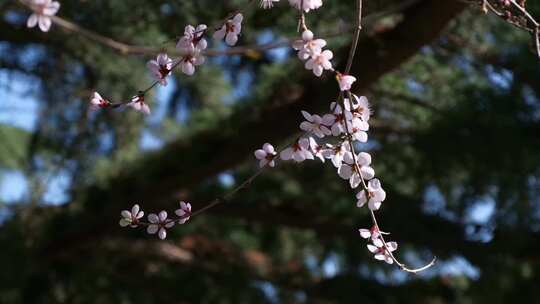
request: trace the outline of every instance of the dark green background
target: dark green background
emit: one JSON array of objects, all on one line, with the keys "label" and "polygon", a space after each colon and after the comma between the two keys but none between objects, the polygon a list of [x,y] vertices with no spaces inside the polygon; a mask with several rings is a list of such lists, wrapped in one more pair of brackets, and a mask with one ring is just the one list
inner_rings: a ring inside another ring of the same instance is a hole
[{"label": "dark green background", "polygon": [[[89,97],[95,89],[113,100],[123,100],[152,82],[144,63],[153,56],[124,55],[54,25],[48,34],[24,27],[29,11],[14,1],[0,1],[0,71],[3,75],[0,90],[9,91],[17,83],[26,84],[19,97],[0,100],[0,106],[14,106],[29,96],[38,100],[35,127],[28,131],[6,123],[0,125],[0,176],[18,171],[27,181],[27,190],[19,200],[2,202],[0,232],[0,303],[508,303],[539,303],[540,250],[540,73],[538,59],[530,49],[530,35],[478,10],[453,0],[365,1],[365,24],[353,70],[358,79],[352,91],[369,97],[374,110],[369,144],[360,147],[373,155],[375,169],[389,194],[379,214],[381,226],[399,243],[398,257],[415,267],[437,255],[438,265],[419,275],[404,274],[395,267],[374,261],[356,230],[371,226],[367,211],[355,207],[354,194],[329,163],[284,164],[265,173],[232,201],[173,229],[164,243],[140,230],[125,230],[118,227],[119,211],[139,202],[145,211],[174,210],[180,198],[190,201],[196,211],[213,198],[221,196],[257,169],[252,152],[268,141],[279,147],[298,135],[301,108],[316,114],[325,111],[338,92],[332,77],[316,78],[303,68],[291,49],[246,56],[210,58],[191,78],[176,71],[167,90],[146,96],[155,113],[149,118],[124,109],[87,114]],[[58,15],[106,36],[134,44],[158,46],[182,34],[184,25],[204,22],[212,25],[248,1],[160,0],[94,1],[63,1]],[[271,12],[249,7],[239,45],[247,45],[295,36],[297,13],[283,0]],[[355,1],[326,0],[322,8],[307,15],[308,24],[315,33],[331,33],[353,25]],[[49,178],[60,174],[69,181],[63,204],[50,204],[46,196]],[[328,39],[337,67],[343,67],[351,34]],[[159,143],[152,149],[141,149],[143,133]],[[528,6],[532,14],[540,17],[540,5],[530,0]]]}]

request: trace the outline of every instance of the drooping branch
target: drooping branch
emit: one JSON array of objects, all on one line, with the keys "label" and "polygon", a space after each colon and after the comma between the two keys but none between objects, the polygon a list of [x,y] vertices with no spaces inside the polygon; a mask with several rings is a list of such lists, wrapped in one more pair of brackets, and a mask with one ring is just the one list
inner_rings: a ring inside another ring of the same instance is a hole
[{"label": "drooping branch", "polygon": [[[116,225],[118,211],[136,202],[152,203],[152,208],[163,208],[176,199],[185,198],[178,194],[196,185],[201,181],[233,167],[245,160],[246,155],[250,155],[261,138],[270,141],[277,141],[287,136],[296,128],[299,110],[306,109],[319,110],[334,98],[335,83],[327,82],[322,85],[319,81],[310,77],[304,77],[302,91],[285,86],[276,89],[272,98],[267,102],[270,106],[254,112],[252,108],[246,107],[219,125],[219,129],[203,131],[186,140],[180,140],[167,145],[160,151],[150,154],[111,180],[104,186],[94,186],[86,190],[85,195],[80,198],[85,210],[92,210],[93,217],[78,218],[84,214],[75,215],[76,224],[70,225],[74,230],[61,228],[59,239],[63,246],[48,245],[48,249],[65,248],[70,243],[88,239],[103,237],[110,232],[111,226]],[[352,74],[360,75],[353,90],[360,92],[368,87],[383,75],[397,67],[414,55],[420,48],[437,37],[451,19],[463,10],[464,5],[456,1],[445,1],[425,0],[403,11],[403,20],[394,27],[369,38],[361,40],[352,67]],[[210,146],[220,148],[220,157],[205,148]],[[425,26],[426,22],[431,23],[430,27]],[[205,163],[200,163],[200,159],[205,159]]]}]

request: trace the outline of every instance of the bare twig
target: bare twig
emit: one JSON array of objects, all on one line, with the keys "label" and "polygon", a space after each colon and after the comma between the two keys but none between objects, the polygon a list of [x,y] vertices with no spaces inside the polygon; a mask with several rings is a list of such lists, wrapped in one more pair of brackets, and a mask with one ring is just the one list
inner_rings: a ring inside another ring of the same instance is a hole
[{"label": "bare twig", "polygon": [[532,36],[536,54],[540,59],[540,23],[527,11],[526,7],[521,5],[514,0],[507,0],[506,2],[496,1],[492,3],[488,0],[460,0],[464,3],[480,5],[485,13],[491,12],[500,18],[520,29],[524,30],[530,33]]},{"label": "bare twig", "polygon": [[357,3],[357,21],[355,30],[353,35],[353,39],[349,53],[347,63],[345,70],[345,74],[349,74],[352,66],[356,51],[362,26],[362,7],[363,3],[362,0],[358,0]]},{"label": "bare twig", "polygon": [[[360,32],[362,28],[362,0],[357,0],[357,22],[352,44],[350,50],[345,73],[348,74],[352,65],[359,37]],[[349,131],[348,119],[343,119],[344,127],[348,144],[352,155],[353,163],[353,169],[358,175],[361,181],[361,185],[367,196],[369,192],[366,182],[362,175],[357,159],[352,137]],[[411,273],[417,273],[427,269],[433,266],[437,258],[433,258],[431,262],[422,267],[413,269],[409,268],[403,263],[400,262],[392,253],[388,248],[389,248],[381,233],[380,238],[386,251],[391,258],[403,271]],[[382,231],[379,226],[374,212],[370,209],[373,225],[380,231]],[[351,92],[347,91],[349,105],[351,110],[354,108],[352,103],[353,97]],[[343,109],[345,109],[345,99],[342,93],[340,97]]]}]

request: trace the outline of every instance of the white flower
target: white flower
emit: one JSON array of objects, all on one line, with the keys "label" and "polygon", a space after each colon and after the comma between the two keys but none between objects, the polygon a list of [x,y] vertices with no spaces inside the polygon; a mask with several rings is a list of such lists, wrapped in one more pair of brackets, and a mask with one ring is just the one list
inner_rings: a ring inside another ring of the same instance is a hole
[{"label": "white flower", "polygon": [[234,46],[238,40],[238,36],[241,31],[241,25],[243,18],[242,14],[238,13],[233,18],[229,20],[217,31],[213,34],[214,39],[220,40],[224,38],[226,43],[230,46]]},{"label": "white flower", "polygon": [[275,2],[279,2],[279,0],[261,0],[261,7],[264,9],[269,9],[273,7],[274,3]]},{"label": "white flower", "polygon": [[[353,99],[353,103],[352,101],[353,108],[349,109],[353,115],[354,118],[359,118],[362,122],[366,123],[366,126],[364,131],[367,131],[369,127],[367,124],[370,118],[371,112],[369,103],[367,98],[364,96],[359,97],[353,94],[352,93]],[[350,104],[349,103],[348,99],[345,99],[346,104]]]},{"label": "white flower", "polygon": [[[354,165],[354,161],[352,153],[348,153],[344,155],[343,162],[338,169],[338,173],[340,177],[347,180],[348,179],[352,189],[358,187],[362,179],[366,180],[371,179],[375,176],[375,171],[369,166],[371,163],[371,156],[365,152],[361,152],[356,156],[357,166]],[[360,171],[358,173],[358,166]]]},{"label": "white flower", "polygon": [[340,145],[336,146],[333,146],[329,144],[326,144],[326,149],[323,150],[322,153],[325,158],[330,159],[335,167],[338,168],[341,166],[343,160],[345,155],[351,153],[349,145],[347,141],[343,141]]},{"label": "white flower", "polygon": [[183,224],[189,220],[191,214],[191,210],[192,208],[190,203],[186,203],[183,201],[181,201],[180,204],[180,209],[175,210],[175,214],[180,217],[180,218],[178,222],[179,224]]},{"label": "white flower", "polygon": [[355,118],[351,121],[347,121],[347,128],[348,132],[352,137],[353,141],[367,142],[368,138],[368,135],[366,131],[369,129],[369,125],[365,122],[364,123],[361,119]]},{"label": "white flower", "polygon": [[187,25],[185,28],[183,37],[180,38],[176,46],[179,49],[187,53],[187,54],[191,54],[194,49],[201,51],[207,48],[207,41],[203,37],[207,27],[205,24],[200,24],[196,28],[191,25]]},{"label": "white flower", "polygon": [[289,0],[290,5],[296,8],[297,9],[302,9],[306,12],[308,12],[311,10],[317,9],[323,5],[322,0]]},{"label": "white flower", "polygon": [[159,53],[156,60],[152,60],[148,61],[147,66],[152,73],[154,77],[161,85],[166,86],[167,82],[166,78],[170,75],[173,64],[173,61],[169,58],[167,54],[163,53]]},{"label": "white flower", "polygon": [[352,85],[356,80],[357,79],[353,76],[342,74],[338,72],[336,75],[336,78],[337,80],[341,91],[346,91],[350,90]]},{"label": "white flower", "polygon": [[143,113],[147,115],[148,115],[152,112],[151,111],[149,107],[145,102],[144,95],[138,95],[133,97],[132,96],[131,102],[126,105],[130,107],[131,107],[135,110]]},{"label": "white flower", "polygon": [[178,42],[176,46],[179,49],[183,51],[184,55],[180,60],[179,64],[182,72],[187,75],[193,75],[195,71],[195,66],[203,64],[205,62],[205,58],[201,52],[207,48],[207,41],[203,37],[204,34],[208,26],[201,24],[195,28],[190,25],[185,26],[184,35]]},{"label": "white flower", "polygon": [[358,201],[357,200],[357,205],[359,208],[364,206],[367,201],[369,209],[374,211],[379,209],[382,203],[386,197],[386,192],[382,188],[380,181],[377,179],[373,179],[368,182],[367,188],[367,195],[365,190],[360,191],[356,196]]},{"label": "white flower", "polygon": [[35,13],[31,14],[27,21],[27,27],[32,28],[39,24],[40,30],[44,32],[48,32],[50,28],[52,22],[50,16],[54,16],[58,11],[60,7],[60,3],[56,1],[48,0],[32,0],[30,4],[31,7],[34,12]]},{"label": "white flower", "polygon": [[313,160],[314,159],[313,155],[310,150],[310,143],[309,139],[305,138],[301,138],[294,144],[290,147],[284,150],[280,154],[281,160],[288,160],[292,159],[297,162],[301,162],[307,159]]},{"label": "white flower", "polygon": [[370,239],[370,237],[373,241],[377,239],[381,236],[382,233],[379,231],[378,227],[374,225],[369,229],[359,229],[359,233],[361,237],[365,239]]},{"label": "white flower", "polygon": [[330,61],[333,57],[333,53],[329,50],[326,50],[321,53],[315,55],[311,58],[305,63],[305,68],[309,70],[313,70],[314,75],[315,75],[319,77],[321,76],[323,71],[326,70],[330,70],[332,69],[332,65]]},{"label": "white flower", "polygon": [[90,109],[95,110],[97,110],[101,108],[105,108],[111,106],[111,103],[107,100],[103,98],[102,97],[98,92],[94,92],[90,102]]},{"label": "white flower", "polygon": [[374,254],[375,259],[384,261],[389,264],[393,264],[393,259],[390,253],[396,250],[397,250],[397,246],[398,246],[396,242],[387,242],[385,247],[385,245],[382,240],[378,239],[374,239],[376,240],[373,240],[373,246],[372,244],[368,244],[367,246],[368,250]]},{"label": "white flower", "polygon": [[129,226],[133,228],[137,227],[140,218],[141,219],[144,215],[144,213],[140,208],[138,204],[136,204],[132,207],[131,211],[125,210],[124,209],[121,213],[121,217],[122,217],[119,222],[120,226],[124,227]]},{"label": "white flower", "polygon": [[205,57],[201,55],[200,51],[199,50],[195,48],[196,49],[192,49],[192,53],[189,53],[185,56],[180,59],[181,60],[180,65],[181,71],[185,74],[190,76],[194,74],[195,70],[195,66],[200,65],[202,65],[205,61]]},{"label": "white flower", "polygon": [[255,151],[254,154],[257,159],[260,160],[259,165],[261,168],[267,165],[271,167],[275,167],[275,163],[274,159],[276,155],[275,149],[274,148],[271,144],[267,143],[265,143],[262,148]]},{"label": "white flower", "polygon": [[324,153],[326,150],[325,148],[317,143],[313,137],[309,137],[310,144],[310,148],[313,155],[321,160],[321,162],[325,163],[325,158]]},{"label": "white flower", "polygon": [[147,228],[147,233],[152,234],[158,233],[158,237],[163,240],[165,239],[167,234],[166,229],[174,227],[174,221],[168,219],[167,211],[162,211],[157,215],[152,213],[148,216],[148,220],[150,223]]},{"label": "white flower", "polygon": [[341,105],[336,103],[337,102],[332,102],[330,106],[331,110],[333,110],[333,113],[323,115],[322,120],[323,118],[323,123],[331,128],[332,134],[334,136],[338,136],[343,133],[345,133],[345,118],[349,121],[353,119],[353,116],[349,109],[346,101],[344,111]]},{"label": "white flower", "polygon": [[307,30],[302,33],[302,39],[294,41],[292,45],[294,49],[298,51],[298,57],[302,60],[306,60],[320,54],[322,52],[322,48],[326,46],[326,41],[322,39],[313,39],[314,37],[313,33],[309,30]]},{"label": "white flower", "polygon": [[320,138],[324,138],[323,137],[331,134],[331,132],[329,128],[323,124],[322,118],[318,115],[312,115],[305,111],[301,111],[302,114],[306,120],[300,124],[300,129],[304,131],[313,133],[315,135]]}]

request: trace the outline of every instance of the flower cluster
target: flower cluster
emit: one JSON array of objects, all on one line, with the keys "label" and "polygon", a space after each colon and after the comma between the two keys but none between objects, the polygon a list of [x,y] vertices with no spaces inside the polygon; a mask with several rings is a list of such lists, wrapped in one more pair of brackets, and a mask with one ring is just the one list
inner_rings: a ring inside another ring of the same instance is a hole
[{"label": "flower cluster", "polygon": [[[172,73],[172,72],[178,65],[183,74],[190,76],[195,73],[195,67],[201,65],[206,61],[203,52],[209,45],[204,36],[207,31],[207,27],[204,23],[195,27],[191,25],[187,25],[184,29],[184,34],[177,42],[176,47],[182,55],[176,59],[172,59],[165,53],[158,54],[156,58],[147,62],[147,67],[156,82],[146,90],[140,92],[128,102],[115,104],[115,106],[125,105],[145,114],[150,114],[151,111],[148,105],[144,100],[144,94],[156,84],[164,86],[168,84],[167,79]],[[241,30],[242,14],[238,13],[231,19],[226,21],[220,29],[214,33],[214,38],[219,39],[225,38],[226,43],[231,46],[236,44]],[[95,92],[91,100],[91,109],[98,109],[108,107],[114,104],[102,98],[99,93]]]},{"label": "flower cluster", "polygon": [[192,213],[192,209],[191,204],[181,201],[180,204],[180,208],[173,212],[179,217],[175,218],[169,218],[167,211],[161,211],[157,214],[153,213],[149,214],[147,218],[147,222],[140,220],[144,217],[144,213],[137,204],[132,207],[131,211],[127,210],[123,210],[121,213],[121,218],[119,222],[121,227],[128,227],[135,228],[139,226],[146,226],[146,230],[148,234],[157,234],[160,239],[165,239],[167,235],[167,229],[171,228],[176,224],[183,224],[188,221]]},{"label": "flower cluster", "polygon": [[[383,235],[388,234],[379,230],[375,215],[386,198],[386,193],[372,166],[372,155],[365,151],[356,152],[357,144],[367,142],[371,112],[368,100],[365,96],[358,97],[350,92],[357,77],[349,75],[352,59],[351,54],[344,74],[334,69],[331,61],[333,57],[332,51],[323,49],[328,45],[324,39],[316,38],[306,25],[304,13],[317,9],[323,5],[322,0],[289,0],[290,5],[301,11],[299,25],[302,30],[301,39],[294,41],[292,46],[297,52],[298,58],[303,61],[306,69],[312,71],[315,76],[321,77],[324,71],[331,71],[335,76],[340,92],[338,100],[329,103],[329,112],[317,114],[301,111],[304,120],[298,126],[304,133],[291,144],[279,152],[268,142],[254,152],[260,168],[275,167],[277,159],[299,163],[317,159],[324,163],[329,160],[335,168],[338,176],[347,181],[349,186],[356,192],[356,207],[361,208],[366,206],[372,216],[373,226],[369,229],[359,229],[360,237],[371,240],[367,247],[374,255],[375,259],[391,264],[395,263],[404,270],[414,272],[430,267],[433,262],[420,269],[409,270],[394,257],[393,253],[397,248],[397,242],[385,242]],[[204,52],[208,45],[205,36],[208,30],[207,25],[201,24],[197,26],[187,25],[184,29],[184,33],[175,46],[181,54],[176,60],[161,52],[156,58],[146,63],[155,81],[148,89],[141,91],[126,103],[112,103],[95,92],[91,100],[91,107],[95,109],[125,105],[146,114],[150,114],[150,108],[145,102],[145,93],[158,84],[166,87],[168,78],[178,65],[185,75],[193,75],[197,66],[205,62]],[[143,221],[144,213],[137,204],[130,210],[122,210],[119,224],[123,227],[134,227],[145,226],[148,234],[156,234],[161,240],[167,237],[167,230],[178,224],[185,224],[194,214],[190,203],[180,202],[180,206],[174,213],[176,217],[170,217],[166,211],[148,214],[147,221]],[[217,40],[224,40],[227,45],[234,46],[238,41],[242,28],[243,15],[239,12],[231,15],[214,31],[213,38]],[[255,179],[256,173],[226,196],[231,196]],[[261,0],[261,8],[270,9],[278,0]],[[221,200],[216,200],[197,212],[197,214],[218,204]],[[34,0],[34,2],[50,3],[50,0]],[[357,42],[360,25],[355,33]],[[43,16],[46,12],[35,10]],[[361,15],[361,4],[358,9]]]},{"label": "flower cluster", "polygon": [[195,66],[201,65],[205,62],[205,58],[201,52],[207,48],[207,40],[203,37],[207,29],[207,25],[201,24],[196,27],[196,28],[191,25],[187,25],[185,28],[183,37],[180,38],[176,46],[176,48],[182,51],[185,55],[180,58],[180,67],[182,72],[187,75],[193,75],[195,71]]},{"label": "flower cluster", "polygon": [[221,40],[225,37],[225,41],[229,46],[233,46],[237,43],[239,34],[240,34],[242,26],[243,16],[242,14],[238,13],[233,18],[226,21],[219,30],[214,33],[213,38],[217,40]]},{"label": "flower cluster", "polygon": [[371,229],[359,229],[359,233],[362,238],[367,239],[371,241],[371,243],[367,245],[369,251],[374,254],[375,259],[384,261],[389,264],[394,264],[394,258],[392,252],[396,250],[398,246],[396,242],[385,242],[382,236],[383,235],[388,233],[380,231],[377,225],[373,225]]},{"label": "flower cluster", "polygon": [[33,14],[30,15],[27,21],[27,27],[32,28],[38,25],[39,29],[44,32],[48,32],[52,22],[50,17],[56,15],[60,7],[60,3],[56,1],[48,0],[32,0],[29,4],[33,11]]},{"label": "flower cluster", "polygon": [[[368,184],[373,185],[367,193],[375,195],[379,201],[369,205],[378,206],[372,210],[377,210],[384,198],[379,192],[385,193],[380,186],[380,182],[375,178],[375,172],[371,165],[372,159],[370,154],[366,152],[355,153],[352,148],[355,142],[367,142],[367,131],[369,127],[370,110],[367,98],[350,94],[352,99],[344,98],[342,105],[335,102],[330,104],[330,113],[319,115],[301,111],[305,119],[300,125],[300,129],[305,132],[306,136],[300,138],[292,145],[281,152],[279,157],[283,160],[292,160],[299,162],[306,160],[313,160],[316,155],[322,160],[330,159],[333,165],[337,168],[337,172],[340,177],[348,181],[352,189],[356,188],[365,181],[371,180]],[[328,137],[337,138],[337,143],[326,142],[318,143],[316,139],[322,140]]]},{"label": "flower cluster", "polygon": [[[351,189],[362,188],[356,195],[357,205],[360,209],[366,204],[371,212],[378,211],[386,197],[386,193],[382,187],[380,180],[375,177],[375,171],[372,166],[372,156],[365,151],[356,153],[355,148],[355,143],[362,143],[367,141],[371,112],[369,103],[366,97],[359,97],[347,91],[348,98],[342,97],[340,101],[330,103],[330,112],[319,115],[302,111],[301,113],[305,120],[299,126],[305,133],[292,144],[279,153],[279,158],[283,161],[291,160],[297,163],[318,158],[323,162],[328,158],[337,170],[337,174],[343,179],[348,180]],[[397,249],[397,242],[385,242],[379,229],[376,225],[370,229],[359,229],[362,237],[371,239],[372,243],[368,245],[368,249],[375,254],[376,259],[385,261],[390,264],[394,262],[392,252]],[[272,145],[265,143],[263,148],[255,151],[255,156],[260,162],[260,167],[268,166],[274,167],[277,153]]]},{"label": "flower cluster", "polygon": [[293,44],[293,48],[298,51],[298,57],[302,60],[306,60],[305,64],[305,68],[312,71],[319,78],[324,70],[333,70],[330,60],[334,57],[332,51],[328,50],[323,50],[327,43],[324,39],[315,39],[312,31],[306,29],[302,34],[302,39],[296,40]]}]

